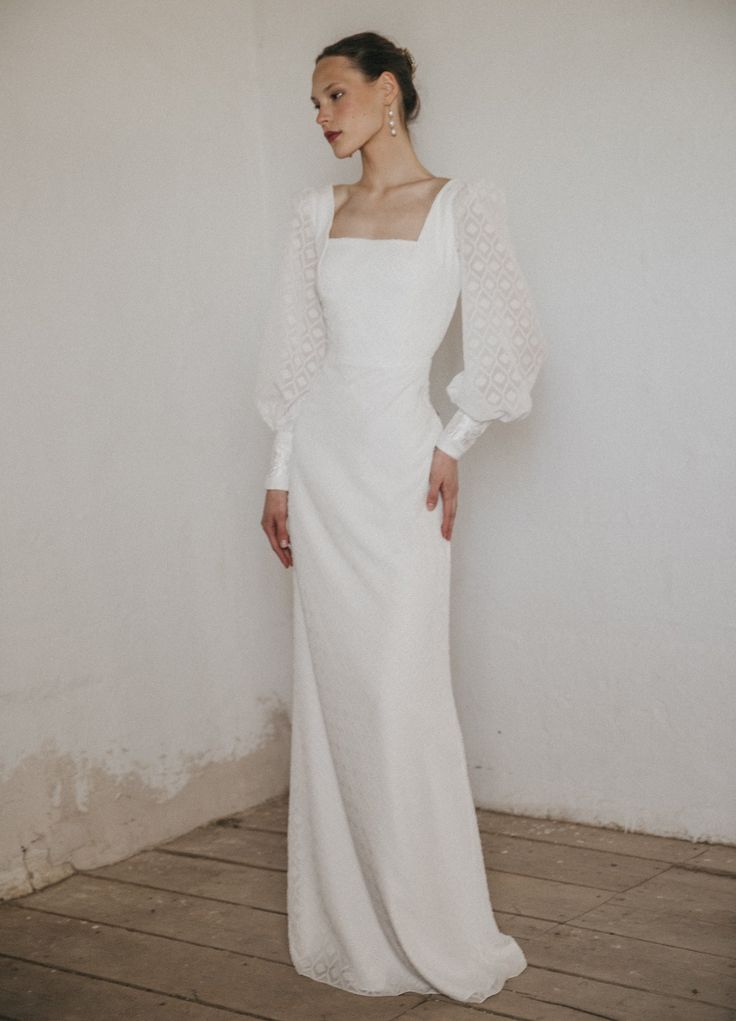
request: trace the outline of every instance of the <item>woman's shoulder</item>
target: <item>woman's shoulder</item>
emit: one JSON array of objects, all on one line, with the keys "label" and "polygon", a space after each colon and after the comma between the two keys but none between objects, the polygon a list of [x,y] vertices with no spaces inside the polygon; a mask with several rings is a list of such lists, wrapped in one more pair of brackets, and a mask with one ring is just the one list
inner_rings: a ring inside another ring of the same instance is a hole
[{"label": "woman's shoulder", "polygon": [[290,192],[288,200],[293,227],[302,237],[317,241],[328,230],[332,214],[333,196],[332,185],[328,183],[303,185]]},{"label": "woman's shoulder", "polygon": [[490,173],[483,172],[476,174],[452,178],[456,185],[455,193],[466,198],[486,198],[498,202],[503,202],[505,195],[504,190]]},{"label": "woman's shoulder", "polygon": [[332,196],[331,190],[332,186],[328,184],[316,185],[311,184],[301,186],[291,191],[288,196],[287,201],[293,223],[295,227],[311,231],[318,231],[329,216]]},{"label": "woman's shoulder", "polygon": [[[453,186],[457,190],[503,192],[494,177],[485,172],[471,175],[436,176],[426,179]],[[323,182],[325,183],[303,185],[291,192],[290,197],[292,201],[310,199],[328,194],[333,189],[336,198],[347,198],[355,189],[354,184]]]},{"label": "woman's shoulder", "polygon": [[290,192],[288,197],[289,203],[293,208],[302,208],[314,203],[322,193],[326,191],[327,185],[303,185]]},{"label": "woman's shoulder", "polygon": [[[450,203],[457,217],[464,220],[476,216],[482,211],[493,210],[502,214],[505,207],[505,191],[490,173],[482,172],[468,175],[438,176],[431,180],[444,182],[437,190],[437,194],[447,188]],[[289,204],[292,215],[302,223],[310,223],[313,228],[318,230],[331,219],[333,209],[338,210],[355,190],[351,184],[324,182],[320,184],[303,185],[289,193]]]},{"label": "woman's shoulder", "polygon": [[460,229],[474,231],[478,222],[490,220],[495,222],[504,220],[506,213],[506,193],[493,176],[488,173],[478,174],[455,179],[457,185],[454,192],[452,205],[456,223]]}]

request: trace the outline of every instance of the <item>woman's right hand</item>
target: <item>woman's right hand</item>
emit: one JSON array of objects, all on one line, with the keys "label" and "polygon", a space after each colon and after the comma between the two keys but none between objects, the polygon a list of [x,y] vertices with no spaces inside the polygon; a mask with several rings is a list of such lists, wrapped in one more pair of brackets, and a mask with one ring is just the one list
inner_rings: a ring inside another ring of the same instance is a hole
[{"label": "woman's right hand", "polygon": [[281,562],[287,568],[293,564],[289,535],[287,526],[288,512],[288,490],[267,489],[261,522],[262,527],[268,538],[271,546]]}]

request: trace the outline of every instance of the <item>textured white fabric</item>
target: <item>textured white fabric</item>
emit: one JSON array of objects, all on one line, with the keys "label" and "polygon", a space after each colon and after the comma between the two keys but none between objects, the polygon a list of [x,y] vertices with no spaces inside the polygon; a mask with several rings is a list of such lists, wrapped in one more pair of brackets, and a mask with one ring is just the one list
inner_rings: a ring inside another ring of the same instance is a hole
[{"label": "textured white fabric", "polygon": [[324,214],[325,194],[312,187],[306,187],[291,195],[289,224],[284,240],[261,345],[255,390],[257,408],[263,419],[275,432],[264,488],[288,489],[288,471],[291,446],[289,435],[299,408],[325,355],[327,336],[322,307],[316,289],[316,272],[318,257],[317,231],[318,213]]},{"label": "textured white fabric", "polygon": [[444,428],[437,445],[451,455],[459,457],[473,444],[493,419],[508,422],[527,417],[532,407],[531,391],[547,352],[547,345],[527,282],[519,264],[509,235],[504,192],[488,178],[479,178],[458,189],[453,205],[455,238],[461,265],[461,301],[464,368],[448,384],[447,393],[459,409]]},{"label": "textured white fabric", "polygon": [[264,420],[274,430],[293,425],[294,417],[325,354],[327,338],[323,312],[316,288],[316,274],[318,257],[317,222],[320,201],[325,202],[318,189],[307,187],[291,195],[289,228],[285,237],[261,349],[256,387],[257,406]]},{"label": "textured white fabric", "polygon": [[[503,422],[526,418],[532,407],[531,391],[548,349],[528,284],[516,256],[509,234],[504,193],[488,176],[467,181],[453,177],[450,183],[451,218],[444,221],[446,243],[455,245],[460,265],[460,296],[462,316],[463,369],[448,383],[447,392],[457,409],[437,438],[437,447],[459,460],[495,418]],[[334,198],[332,187],[300,189],[290,197],[290,221],[261,349],[256,387],[256,404],[265,422],[275,431],[265,488],[288,489],[289,442],[284,434],[292,429],[299,408],[325,356],[328,342],[324,312],[317,291],[317,267],[326,236],[319,238],[317,225],[321,218],[324,236],[329,232],[331,220],[324,231],[324,215],[330,215]]]},{"label": "textured white fabric", "polygon": [[459,409],[452,416],[439,436],[435,445],[458,460],[472,445],[487,428],[489,421],[479,421],[472,418]]},{"label": "textured white fabric", "polygon": [[[461,247],[454,243],[458,193],[469,186],[453,178],[437,194],[417,241],[328,236],[335,207],[331,186],[300,193],[301,206],[292,220],[292,267],[303,267],[308,283],[301,297],[285,287],[289,303],[275,376],[263,376],[258,406],[273,428],[289,431],[289,527],[293,559],[294,661],[287,881],[288,936],[291,959],[298,973],[358,994],[442,993],[462,1002],[482,1002],[527,966],[517,941],[497,929],[490,899],[462,735],[452,687],[449,650],[450,543],[441,536],[442,501],[428,511],[426,497],[431,456],[444,427],[429,398],[429,369],[455,309],[462,278]],[[474,395],[467,380],[457,392],[473,398],[471,408],[509,415],[528,406],[506,388]],[[446,433],[447,444],[462,447],[479,427],[465,416]],[[283,445],[274,462],[273,477],[284,478]]]},{"label": "textured white fabric", "polygon": [[272,446],[269,468],[266,478],[265,489],[289,490],[288,472],[293,442],[293,430],[291,426],[276,430]]}]

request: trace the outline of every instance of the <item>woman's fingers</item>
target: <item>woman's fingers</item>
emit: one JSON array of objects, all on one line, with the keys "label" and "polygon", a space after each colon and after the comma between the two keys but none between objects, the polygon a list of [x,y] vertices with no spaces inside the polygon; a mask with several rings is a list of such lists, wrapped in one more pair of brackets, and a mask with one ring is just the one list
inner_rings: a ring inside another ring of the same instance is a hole
[{"label": "woman's fingers", "polygon": [[429,486],[426,501],[427,507],[430,511],[435,507],[439,496],[441,477],[438,472],[433,471],[430,473]]},{"label": "woman's fingers", "polygon": [[441,531],[445,539],[451,540],[457,508],[457,490],[452,491],[449,485],[446,492],[444,486],[442,490],[443,500],[443,517]]},{"label": "woman's fingers", "polygon": [[264,525],[264,529],[269,540],[271,547],[285,567],[288,567],[290,563],[290,551],[286,548],[281,548],[279,544],[278,533],[278,525],[276,519],[270,518]]},{"label": "woman's fingers", "polygon": [[288,493],[284,491],[272,491],[268,490],[261,523],[271,546],[281,562],[287,568],[293,564],[289,533],[287,525],[288,515]]},{"label": "woman's fingers", "polygon": [[276,520],[275,536],[280,548],[284,549],[290,546],[290,540],[285,517],[279,516]]},{"label": "woman's fingers", "polygon": [[429,488],[427,496],[427,506],[431,511],[436,505],[440,493],[442,497],[442,512],[441,533],[447,540],[451,539],[457,508],[459,486],[458,481],[457,460],[435,447],[429,478]]},{"label": "woman's fingers", "polygon": [[292,562],[292,556],[288,537],[285,533],[285,527],[280,521],[274,520],[273,526],[269,532],[269,538],[273,549],[285,567],[291,566]]},{"label": "woman's fingers", "polygon": [[278,518],[275,523],[273,548],[286,568],[292,564],[292,556],[290,546],[290,540],[284,519]]}]

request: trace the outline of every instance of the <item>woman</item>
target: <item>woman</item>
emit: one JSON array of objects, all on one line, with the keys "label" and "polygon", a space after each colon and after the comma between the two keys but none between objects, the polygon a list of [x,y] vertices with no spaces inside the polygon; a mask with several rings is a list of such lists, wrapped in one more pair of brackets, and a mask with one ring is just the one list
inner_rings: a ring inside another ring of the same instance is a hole
[{"label": "woman", "polygon": [[[362,155],[362,177],[355,185],[304,187],[292,197],[292,215],[259,367],[257,409],[275,433],[261,526],[284,567],[294,566],[294,675],[288,841],[288,935],[291,958],[298,973],[359,994],[442,993],[461,1002],[481,1002],[527,966],[517,941],[499,932],[493,916],[460,726],[452,691],[449,654],[450,543],[458,499],[458,461],[494,418],[506,423],[529,415],[530,393],[546,348],[525,281],[506,234],[502,193],[488,179],[435,178],[417,159],[407,129],[418,110],[412,55],[375,33],[359,33],[326,48],[317,58],[312,80],[316,122],[338,158]],[[460,296],[462,309],[464,367],[446,389],[458,409],[444,428],[428,397],[429,369]]]}]

